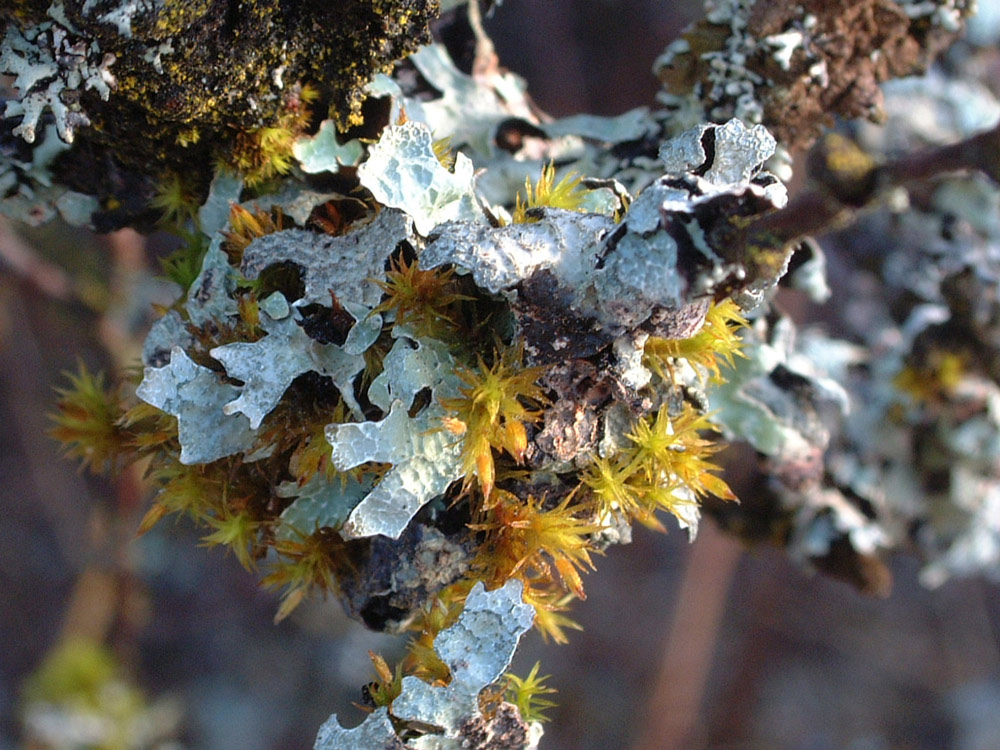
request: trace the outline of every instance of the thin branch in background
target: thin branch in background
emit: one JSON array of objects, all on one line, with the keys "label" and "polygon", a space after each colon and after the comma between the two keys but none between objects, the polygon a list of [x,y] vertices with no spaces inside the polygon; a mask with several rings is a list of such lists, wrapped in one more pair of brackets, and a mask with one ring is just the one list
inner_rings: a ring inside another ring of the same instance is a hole
[{"label": "thin branch in background", "polygon": [[47,296],[62,301],[69,301],[74,298],[73,285],[68,275],[61,269],[38,256],[32,247],[14,232],[7,220],[0,216],[0,267],[6,267]]},{"label": "thin branch in background", "polygon": [[964,170],[978,170],[1000,183],[1000,125],[954,144],[908,155],[880,166],[850,140],[833,133],[822,140],[809,156],[809,172],[819,187],[797,195],[785,208],[766,215],[749,223],[736,239],[731,257],[744,259],[749,267],[773,267],[775,254],[782,255],[807,236],[831,230],[854,220],[859,210],[873,206],[890,190],[910,183]]},{"label": "thin branch in background", "polygon": [[743,551],[737,542],[724,536],[713,524],[704,524],[700,531],[697,544],[691,546],[680,589],[673,608],[673,616],[652,694],[645,708],[646,717],[633,750],[673,750],[690,746],[698,731],[699,715],[722,624],[728,592]]}]

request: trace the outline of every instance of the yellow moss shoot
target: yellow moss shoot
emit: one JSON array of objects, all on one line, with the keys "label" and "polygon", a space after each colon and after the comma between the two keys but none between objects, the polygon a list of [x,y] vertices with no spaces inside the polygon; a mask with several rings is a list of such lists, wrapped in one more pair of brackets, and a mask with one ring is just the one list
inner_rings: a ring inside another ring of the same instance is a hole
[{"label": "yellow moss shoot", "polygon": [[321,530],[299,540],[279,541],[273,545],[279,557],[272,570],[261,582],[263,586],[286,589],[274,621],[281,622],[302,602],[311,589],[318,588],[329,591],[335,589],[334,560],[335,547],[343,543],[336,534],[326,534]]},{"label": "yellow moss shoot", "polygon": [[739,329],[748,325],[735,302],[729,299],[710,307],[703,326],[694,336],[684,339],[667,339],[651,337],[647,340],[644,351],[644,365],[668,383],[674,381],[672,359],[685,359],[690,363],[701,367],[715,382],[722,379],[721,366],[733,367],[736,356],[744,356],[741,351],[742,342],[738,333]]},{"label": "yellow moss shoot", "polygon": [[624,452],[612,456],[596,458],[585,470],[582,475],[582,483],[589,488],[598,501],[601,514],[620,513],[631,518],[640,514],[641,504],[638,492],[642,489],[633,481],[638,469]]},{"label": "yellow moss shoot", "polygon": [[385,280],[372,280],[385,292],[386,298],[373,312],[394,312],[396,324],[411,326],[417,335],[449,339],[454,338],[457,328],[453,307],[458,303],[472,298],[455,292],[454,271],[437,269],[423,270],[419,268],[416,260],[408,261],[403,257],[395,257],[390,262],[390,267]]},{"label": "yellow moss shoot", "polygon": [[432,149],[439,163],[446,169],[450,171],[453,169],[456,159],[454,152],[451,151],[451,135],[443,138],[437,139],[432,142]]},{"label": "yellow moss shoot", "polygon": [[664,529],[653,514],[659,510],[667,510],[683,520],[683,506],[696,502],[709,494],[724,500],[736,500],[735,496],[723,479],[718,476],[719,467],[708,459],[721,448],[715,442],[701,436],[701,431],[712,429],[708,419],[689,406],[672,420],[665,406],[656,414],[639,420],[628,437],[632,444],[614,456],[597,458],[583,473],[582,481],[599,508],[599,515],[618,513],[658,530]]},{"label": "yellow moss shoot", "polygon": [[212,466],[190,465],[180,464],[175,455],[165,457],[150,473],[151,480],[160,487],[153,505],[140,524],[140,534],[145,532],[166,515],[175,514],[187,515],[201,523],[211,514],[221,512],[224,507],[226,480],[225,471]]},{"label": "yellow moss shoot", "polygon": [[305,133],[311,119],[311,104],[317,100],[319,93],[313,86],[294,86],[286,102],[284,111],[272,125],[238,133],[227,164],[242,176],[248,188],[258,187],[270,180],[288,173],[294,163],[293,145],[297,138]]},{"label": "yellow moss shoot", "polygon": [[256,541],[260,523],[255,521],[246,511],[233,512],[227,508],[219,515],[208,517],[205,521],[214,531],[202,538],[202,544],[207,547],[224,546],[231,550],[243,567],[248,570],[252,570],[254,566],[252,554],[252,549]]},{"label": "yellow moss shoot", "polygon": [[909,394],[918,404],[937,401],[953,392],[964,376],[967,368],[966,358],[962,354],[934,349],[928,356],[926,363],[921,366],[905,366],[894,378],[893,383],[897,388]]},{"label": "yellow moss shoot", "polygon": [[541,585],[532,582],[525,585],[523,597],[524,602],[531,605],[535,611],[534,627],[538,630],[544,640],[553,642],[560,645],[568,643],[567,630],[582,631],[582,626],[564,614],[568,609],[570,604],[576,597],[571,593],[567,593],[557,587]]},{"label": "yellow moss shoot", "polygon": [[467,488],[475,476],[485,498],[488,503],[495,481],[493,449],[504,450],[519,462],[523,460],[528,441],[524,424],[541,418],[541,410],[536,407],[546,401],[537,382],[543,371],[540,367],[521,368],[522,352],[521,347],[507,347],[497,356],[492,366],[487,366],[480,356],[477,368],[459,367],[457,374],[464,384],[460,387],[461,397],[442,400],[442,406],[452,414],[443,421],[443,427],[453,434],[463,436],[462,458]]},{"label": "yellow moss shoot", "polygon": [[[306,484],[316,475],[321,473],[325,479],[331,480],[338,474],[331,461],[332,446],[325,438],[325,424],[319,424],[314,427],[311,433],[305,436],[294,450],[289,460],[289,471],[301,487]],[[340,402],[336,407],[332,422],[345,422],[347,415],[347,408]]]},{"label": "yellow moss shoot", "polygon": [[273,214],[270,210],[257,209],[250,211],[235,203],[230,208],[229,230],[223,232],[224,241],[222,247],[232,265],[238,268],[242,260],[243,253],[252,241],[260,237],[277,232],[285,228],[286,222],[284,215],[279,211]]},{"label": "yellow moss shoot", "polygon": [[554,694],[556,690],[544,684],[546,680],[550,679],[551,675],[538,676],[540,662],[536,662],[526,677],[521,678],[511,673],[505,675],[507,684],[506,695],[507,700],[517,706],[522,718],[527,722],[546,722],[549,718],[544,712],[557,704],[544,696]]},{"label": "yellow moss shoot", "polygon": [[528,216],[528,209],[544,206],[576,211],[581,208],[585,191],[580,186],[581,176],[571,172],[567,174],[556,184],[555,179],[555,167],[550,163],[543,167],[539,180],[533,187],[529,178],[525,182],[525,198],[518,193],[511,219],[512,223],[530,223],[538,220]]},{"label": "yellow moss shoot", "polygon": [[404,672],[416,676],[432,685],[446,685],[451,679],[450,670],[437,654],[433,645],[438,634],[455,623],[463,611],[466,598],[474,583],[473,579],[463,579],[443,589],[432,599],[423,606],[408,628],[416,633],[409,643],[403,665]]},{"label": "yellow moss shoot", "polygon": [[568,496],[557,506],[546,510],[544,501],[530,496],[524,501],[506,490],[496,490],[497,500],[480,521],[470,525],[472,529],[485,532],[486,538],[479,551],[475,566],[488,586],[495,587],[514,577],[519,578],[527,584],[543,581],[561,584],[562,588],[581,599],[586,598],[579,572],[594,568],[590,555],[593,550],[591,536],[602,528],[592,522],[586,508],[581,516],[581,507],[571,503],[572,497]]},{"label": "yellow moss shoot", "polygon": [[[398,664],[394,670],[390,669],[384,658],[372,651],[368,651],[377,678],[367,685],[367,692],[376,708],[391,706],[392,702],[401,694],[402,690],[401,684],[403,675],[402,664]],[[360,705],[362,709],[370,712],[372,709]]]},{"label": "yellow moss shoot", "polygon": [[176,443],[178,434],[176,418],[145,402],[139,402],[130,408],[119,421],[120,426],[128,433],[128,447],[137,454],[144,455],[166,448],[172,443]]},{"label": "yellow moss shoot", "polygon": [[59,398],[56,404],[56,412],[49,416],[54,425],[49,434],[65,446],[65,455],[81,460],[82,465],[94,472],[98,472],[116,469],[129,451],[128,436],[119,424],[122,411],[117,394],[105,385],[103,373],[92,374],[81,361],[77,374],[67,373],[70,383],[69,387],[56,389]]},{"label": "yellow moss shoot", "polygon": [[181,227],[196,216],[200,201],[200,197],[198,189],[180,174],[169,172],[162,176],[156,186],[156,193],[150,202],[153,207],[162,211],[161,223],[165,225]]},{"label": "yellow moss shoot", "polygon": [[255,294],[252,291],[248,293],[240,295],[237,300],[237,309],[239,317],[247,334],[248,339],[253,340],[257,340],[262,337],[263,332],[260,327],[260,314],[259,303]]}]

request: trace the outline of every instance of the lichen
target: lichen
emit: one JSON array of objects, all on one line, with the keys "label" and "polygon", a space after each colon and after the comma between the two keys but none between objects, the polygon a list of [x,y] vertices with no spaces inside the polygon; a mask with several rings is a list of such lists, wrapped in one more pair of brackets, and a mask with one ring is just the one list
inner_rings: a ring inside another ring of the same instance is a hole
[{"label": "lichen", "polygon": [[249,418],[251,429],[257,429],[266,415],[272,411],[295,378],[306,372],[316,372],[331,379],[347,405],[360,413],[353,396],[353,380],[366,368],[362,352],[351,353],[335,345],[321,345],[311,339],[303,330],[295,315],[289,314],[279,319],[272,318],[265,312],[262,317],[261,327],[268,334],[256,343],[238,342],[210,349],[210,355],[221,363],[230,377],[243,382],[238,397],[223,406],[222,412],[228,415],[240,413]]},{"label": "lichen", "polygon": [[23,29],[8,25],[0,50],[0,71],[15,76],[13,84],[18,91],[18,97],[7,101],[4,113],[5,118],[21,117],[21,122],[12,131],[30,144],[36,140],[36,129],[44,109],[51,110],[60,139],[72,144],[77,129],[91,125],[91,120],[76,101],[84,91],[93,89],[106,102],[118,82],[110,68],[116,59],[114,53],[102,52],[97,42],[90,41],[67,21],[62,4],[57,2],[49,7],[50,19]]},{"label": "lichen", "polygon": [[[292,10],[276,0],[256,0],[231,13],[221,5],[195,0],[167,3],[142,0],[69,0],[51,3],[47,18],[10,19],[0,53],[0,69],[16,76],[17,96],[7,102],[6,117],[22,117],[14,133],[33,142],[43,109],[51,109],[61,139],[75,143],[71,156],[61,161],[59,180],[72,187],[95,194],[106,209],[99,222],[146,221],[151,189],[144,185],[145,196],[121,191],[121,172],[135,182],[153,183],[171,173],[189,175],[189,181],[204,190],[218,161],[240,170],[256,186],[291,167],[295,142],[313,125],[308,106],[313,94],[322,93],[331,106],[327,114],[343,129],[360,121],[360,106],[371,78],[426,39],[427,24],[438,12],[436,0],[387,0],[383,2],[303,6]],[[336,29],[337,44],[327,44],[329,29]],[[123,202],[137,203],[123,212]],[[322,85],[322,92],[304,84]],[[142,139],[129,137],[141,131]]]},{"label": "lichen", "polygon": [[172,350],[169,364],[159,367],[149,367],[145,369],[143,381],[135,393],[140,399],[177,418],[181,451],[179,460],[183,464],[195,464],[208,463],[233,454],[249,451],[254,441],[254,434],[247,418],[239,414],[225,414],[223,407],[240,394],[237,388],[221,381],[214,371],[194,363],[180,346]]},{"label": "lichen", "polygon": [[[344,730],[334,714],[321,726],[314,750],[340,750],[382,747],[414,748],[420,750],[455,750],[463,746],[462,740],[470,722],[481,716],[478,697],[481,691],[499,679],[507,668],[520,638],[531,626],[534,615],[532,608],[521,601],[521,585],[512,581],[501,588],[488,592],[479,584],[469,593],[464,610],[454,625],[441,632],[435,641],[435,649],[449,670],[452,679],[447,686],[432,686],[415,677],[403,677],[401,694],[393,701],[391,708],[378,708],[359,727]],[[418,723],[429,728],[421,737],[405,742],[398,738],[389,715],[401,720]],[[508,746],[527,748],[536,744],[540,732],[536,729],[533,743],[528,735],[528,728],[522,724],[523,741]]]},{"label": "lichen", "polygon": [[477,205],[473,187],[473,163],[463,154],[458,154],[453,169],[449,170],[440,164],[434,150],[431,130],[425,124],[412,121],[400,125],[387,127],[379,141],[370,149],[368,158],[358,170],[358,179],[381,204],[402,210],[412,218],[416,231],[425,237],[438,225],[448,220],[475,221],[481,220],[482,214]]},{"label": "lichen", "polygon": [[[430,500],[443,494],[450,484],[463,476],[458,441],[440,428],[440,420],[444,415],[440,400],[457,394],[456,363],[442,346],[434,340],[399,338],[383,361],[383,372],[370,385],[368,395],[370,401],[387,413],[381,421],[329,426],[326,435],[332,446],[332,462],[339,470],[346,471],[368,462],[389,463],[393,466],[352,512],[342,532],[353,538],[382,534],[397,538],[415,514]],[[413,418],[408,414],[418,393],[425,389],[431,390],[431,403]]]},{"label": "lichen", "polygon": [[666,88],[658,98],[673,114],[675,132],[703,121],[720,122],[736,117],[750,124],[763,123],[786,148],[809,146],[832,113],[844,118],[877,115],[882,101],[878,84],[890,78],[921,71],[937,54],[952,42],[973,7],[962,0],[936,0],[920,3],[890,0],[838,1],[836,10],[821,2],[807,2],[796,5],[766,0],[727,0],[713,4],[705,20],[693,25],[664,51],[653,67]]},{"label": "lichen", "polygon": [[[735,503],[712,503],[713,513],[733,529],[755,529],[805,561],[884,594],[880,553],[907,540],[919,520],[928,581],[997,564],[996,474],[1000,405],[991,357],[995,342],[995,188],[951,179],[925,198],[921,214],[890,222],[903,247],[869,257],[897,298],[867,301],[880,317],[852,344],[796,329],[769,304],[784,276],[818,299],[828,295],[821,249],[748,229],[785,214],[787,190],[767,165],[810,137],[840,79],[855,69],[866,75],[840,111],[874,103],[871,83],[889,74],[864,43],[846,57],[829,42],[836,31],[873,39],[812,3],[767,12],[769,0],[720,2],[669,56],[666,78],[695,78],[660,110],[639,109],[618,117],[541,121],[520,80],[489,65],[465,75],[439,44],[421,49],[390,77],[344,66],[349,57],[392,30],[391,50],[410,47],[398,34],[421,27],[433,3],[409,2],[321,8],[302,15],[312,23],[362,18],[379,23],[356,33],[335,24],[336,50],[304,33],[279,52],[261,34],[290,21],[273,0],[244,4],[230,21],[260,48],[267,72],[248,70],[242,41],[225,62],[185,45],[194,16],[164,18],[159,5],[108,0],[77,16],[101,22],[100,40],[128,38],[118,70],[134,72],[132,54],[171,85],[183,131],[154,129],[155,169],[208,158],[240,167],[161,182],[161,202],[186,240],[168,268],[185,289],[147,339],[140,403],[123,413],[79,384],[61,395],[64,412],[79,407],[70,449],[82,456],[89,434],[106,436],[99,464],[149,457],[160,492],[141,528],[182,512],[209,530],[204,543],[229,547],[243,564],[266,566],[265,585],[283,589],[280,619],[313,590],[333,592],[352,616],[377,629],[414,632],[407,656],[396,669],[374,656],[378,680],[367,693],[374,711],[361,727],[345,731],[334,716],[320,732],[316,748],[367,746],[457,749],[506,737],[509,747],[530,747],[538,738],[515,707],[481,693],[501,677],[520,635],[531,625],[558,643],[576,626],[565,612],[608,544],[628,542],[634,523],[664,531],[663,516],[695,538],[708,498],[735,500],[715,456],[726,442],[745,442],[759,454],[761,522],[753,526]],[[951,34],[952,14],[903,13],[891,0],[867,0],[844,9],[870,21],[876,5],[890,15],[887,33],[902,50],[923,23],[928,53]],[[774,136],[775,91],[814,107]],[[133,105],[148,93],[143,80],[121,76],[115,98]],[[219,64],[197,95],[177,88],[209,61]],[[338,111],[309,115],[309,84]],[[246,97],[219,102],[225,73]],[[882,154],[855,147],[869,176]],[[900,71],[926,57],[921,50],[900,60]],[[111,127],[90,145],[122,135]],[[152,96],[153,125],[164,102]],[[360,118],[361,91],[373,99]],[[229,128],[241,143],[219,143]],[[855,425],[842,420],[863,403]]]}]

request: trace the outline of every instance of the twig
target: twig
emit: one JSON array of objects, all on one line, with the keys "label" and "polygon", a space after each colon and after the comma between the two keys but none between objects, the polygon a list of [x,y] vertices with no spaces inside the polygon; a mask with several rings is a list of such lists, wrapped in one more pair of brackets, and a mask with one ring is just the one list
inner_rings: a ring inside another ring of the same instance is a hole
[{"label": "twig", "polygon": [[785,257],[795,245],[807,236],[831,229],[853,220],[860,209],[872,205],[892,188],[962,170],[979,170],[1000,184],[1000,123],[994,128],[954,144],[907,155],[894,162],[879,165],[853,142],[837,134],[830,134],[820,142],[809,158],[810,175],[818,184],[819,188],[799,195],[784,208],[752,221],[744,227],[726,254],[731,258],[745,264],[751,277],[759,277],[782,265]]},{"label": "twig", "polygon": [[646,716],[640,736],[632,750],[667,750],[689,747],[698,732],[699,713],[713,660],[730,584],[743,551],[737,542],[724,536],[713,524],[705,523],[700,530],[698,542],[691,546],[679,593],[675,601],[673,617],[652,695],[645,708]]},{"label": "twig", "polygon": [[63,270],[39,257],[30,246],[15,233],[5,219],[0,216],[0,264],[5,265],[40,291],[49,297],[67,302],[74,297],[72,281]]}]

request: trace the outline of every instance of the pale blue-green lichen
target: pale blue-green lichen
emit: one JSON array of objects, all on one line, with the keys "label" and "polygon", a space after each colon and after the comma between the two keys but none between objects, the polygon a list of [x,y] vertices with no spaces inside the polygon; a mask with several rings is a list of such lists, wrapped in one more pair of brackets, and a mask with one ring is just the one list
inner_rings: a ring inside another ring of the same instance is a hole
[{"label": "pale blue-green lichen", "polygon": [[70,146],[58,137],[56,126],[50,123],[45,126],[42,137],[21,159],[16,151],[0,158],[0,195],[4,196],[0,204],[0,213],[31,226],[38,226],[46,223],[58,215],[69,224],[76,226],[85,225],[99,205],[94,197],[69,190],[56,183],[51,172],[52,162]]},{"label": "pale blue-green lichen", "polygon": [[312,174],[324,172],[336,173],[344,166],[356,166],[361,160],[364,154],[364,148],[359,140],[353,139],[341,144],[338,138],[336,125],[333,120],[323,120],[316,135],[300,137],[293,145],[293,153],[303,171]]},{"label": "pale blue-green lichen", "polygon": [[358,179],[382,205],[400,209],[412,218],[416,231],[425,237],[439,224],[450,220],[483,221],[483,215],[477,204],[474,188],[474,169],[471,160],[462,153],[457,153],[452,171],[442,166],[434,152],[432,132],[425,123],[410,121],[400,125],[387,126],[378,142],[370,148],[368,159],[358,168]]},{"label": "pale blue-green lichen", "polygon": [[[772,179],[755,184],[748,181],[759,173],[762,163],[773,153],[774,141],[763,128],[748,129],[736,120],[716,128],[717,144],[705,176],[684,184],[665,180],[650,185],[634,199],[618,230],[608,216],[546,209],[537,223],[492,229],[460,222],[447,223],[436,230],[434,240],[421,255],[421,266],[429,268],[451,263],[471,273],[479,286],[495,293],[510,290],[532,274],[546,269],[563,285],[575,311],[598,321],[615,335],[640,326],[657,307],[677,309],[715,293],[714,284],[741,272],[739,267],[725,263],[705,241],[695,213],[731,196],[773,207],[782,207],[787,197],[782,186]],[[708,160],[703,150],[693,151],[691,144],[700,140],[703,128],[660,150],[669,170],[688,170]],[[692,284],[691,273],[678,268],[678,235],[685,235],[688,245],[703,253],[705,267]]]},{"label": "pale blue-green lichen", "polygon": [[[356,424],[330,424],[325,433],[332,446],[331,460],[338,470],[347,471],[367,462],[388,462],[393,466],[352,512],[342,531],[346,537],[353,538],[382,534],[396,539],[412,518],[426,503],[445,492],[450,485],[463,476],[459,439],[442,428],[440,420],[445,414],[440,401],[458,395],[457,364],[441,343],[430,339],[412,339],[401,335],[385,358],[383,372],[372,382],[368,392],[369,400],[388,414],[381,421]],[[429,404],[413,418],[408,413],[418,393],[426,388],[432,393]]]},{"label": "pale blue-green lichen", "polygon": [[615,144],[640,140],[656,132],[656,125],[651,118],[648,107],[639,107],[614,117],[602,117],[590,115],[575,115],[558,119],[541,125],[541,129],[551,138],[574,135],[609,144]]},{"label": "pale blue-green lichen", "polygon": [[78,38],[78,32],[66,21],[61,2],[51,4],[48,12],[50,19],[23,29],[15,25],[8,26],[0,51],[0,72],[15,76],[13,85],[18,91],[17,97],[7,101],[4,117],[22,116],[21,122],[12,132],[31,144],[35,139],[37,126],[43,111],[48,108],[52,113],[59,137],[67,143],[72,143],[76,129],[90,124],[90,120],[75,101],[74,95],[93,88],[106,101],[116,84],[111,68],[116,56],[101,51],[97,42]]},{"label": "pale blue-green lichen", "polygon": [[709,130],[713,138],[713,158],[710,166],[704,173],[704,178],[715,187],[748,182],[765,162],[774,154],[776,146],[775,138],[762,126],[758,124],[749,129],[741,120],[732,119],[721,125],[702,125],[685,132],[660,146],[659,158],[665,163],[668,173],[681,174],[694,171],[706,163],[708,158],[702,141]]},{"label": "pale blue-green lichen", "polygon": [[383,292],[374,280],[383,278],[386,259],[400,243],[412,239],[412,222],[408,216],[394,209],[382,210],[372,221],[344,235],[329,236],[298,229],[290,229],[266,235],[251,242],[242,255],[241,272],[246,279],[256,279],[265,268],[277,263],[290,262],[300,268],[305,291],[301,299],[292,301],[300,305],[308,304],[331,305],[331,291],[341,304],[353,302],[373,309],[379,302]]},{"label": "pale blue-green lichen", "polygon": [[238,279],[234,269],[230,266],[228,257],[222,249],[223,238],[221,233],[215,234],[203,259],[201,270],[188,291],[185,309],[189,321],[197,326],[204,326],[214,321],[222,322],[238,314],[238,307],[233,295],[237,287]]},{"label": "pale blue-green lichen", "polygon": [[360,482],[351,475],[339,475],[331,479],[319,473],[303,486],[295,482],[283,482],[276,487],[275,492],[279,498],[292,498],[293,502],[281,513],[276,538],[280,541],[293,541],[306,538],[320,528],[341,529],[351,512],[371,489],[371,481]]},{"label": "pale blue-green lichen", "polygon": [[584,214],[557,209],[545,209],[541,220],[531,224],[514,224],[499,228],[490,228],[484,225],[455,222],[442,225],[437,228],[434,241],[422,252],[420,263],[423,268],[434,268],[450,263],[472,274],[477,286],[496,294],[509,290],[536,271],[549,270],[570,286],[583,290],[596,264],[601,239],[614,227],[613,221],[605,215]]},{"label": "pale blue-green lichen", "polygon": [[360,409],[354,398],[353,381],[364,369],[365,363],[361,352],[352,354],[333,344],[324,345],[310,338],[304,331],[296,315],[288,314],[286,318],[274,320],[264,312],[261,317],[261,326],[268,334],[257,342],[237,342],[213,348],[210,352],[212,357],[223,364],[229,376],[243,382],[238,397],[223,406],[223,414],[243,413],[248,418],[252,429],[257,429],[267,414],[272,411],[294,379],[305,372],[316,372],[331,379],[347,405],[359,415]]},{"label": "pale blue-green lichen", "polygon": [[481,156],[488,156],[494,153],[493,137],[498,126],[502,121],[513,116],[534,118],[526,96],[526,86],[523,80],[509,72],[498,71],[478,80],[460,71],[453,63],[443,45],[435,44],[421,48],[409,58],[420,73],[441,93],[441,97],[418,103],[407,103],[408,111],[415,110],[413,116],[423,119],[437,137],[449,136],[456,147],[465,146]]},{"label": "pale blue-green lichen", "polygon": [[181,447],[180,462],[186,465],[208,463],[234,454],[248,452],[254,446],[255,434],[247,418],[240,414],[226,414],[223,407],[239,395],[239,389],[222,381],[218,374],[193,362],[183,349],[174,346],[169,364],[159,367],[145,367],[143,380],[135,394],[142,400],[177,418],[179,440]]},{"label": "pale blue-green lichen", "polygon": [[[488,593],[480,582],[471,591],[458,621],[438,635],[434,644],[436,652],[450,670],[451,682],[445,686],[433,686],[410,675],[402,680],[402,692],[393,702],[391,709],[381,708],[369,715],[361,725],[352,729],[343,729],[335,715],[330,717],[319,730],[314,750],[373,750],[377,748],[412,748],[416,750],[458,750],[465,746],[462,730],[482,718],[478,703],[479,692],[500,678],[508,668],[520,638],[532,626],[535,610],[521,600],[521,583],[513,579],[500,588]],[[428,726],[430,732],[405,743],[399,739],[389,718],[390,711],[398,719]],[[525,743],[517,747],[535,747],[541,734],[540,727],[526,728]]]},{"label": "pale blue-green lichen", "polygon": [[239,177],[224,170],[220,170],[212,180],[207,198],[198,211],[198,226],[200,231],[210,238],[226,228],[229,222],[232,203],[238,203],[243,187],[243,182]]}]

